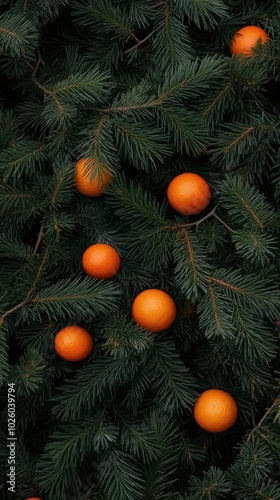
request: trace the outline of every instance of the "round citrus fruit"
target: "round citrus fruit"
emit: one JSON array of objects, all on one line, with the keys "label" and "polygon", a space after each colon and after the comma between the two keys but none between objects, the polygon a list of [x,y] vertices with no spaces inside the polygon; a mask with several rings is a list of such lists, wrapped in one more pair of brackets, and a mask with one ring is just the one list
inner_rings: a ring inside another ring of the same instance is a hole
[{"label": "round citrus fruit", "polygon": [[224,391],[219,389],[210,389],[203,392],[198,398],[194,406],[193,414],[196,421],[200,427],[209,432],[222,432],[230,428],[236,422],[238,411],[237,406],[231,395]]},{"label": "round citrus fruit", "polygon": [[210,201],[211,195],[210,188],[206,181],[196,173],[183,173],[175,177],[170,183],[167,190],[167,198],[172,207],[178,212],[182,214],[189,215],[198,214],[206,208]]},{"label": "round citrus fruit", "polygon": [[83,158],[76,164],[75,169],[75,186],[78,191],[83,195],[89,197],[97,197],[103,195],[103,189],[111,182],[112,178],[112,174],[106,169],[101,175],[97,175],[92,179],[92,174],[86,163],[90,161],[86,158]]},{"label": "round citrus fruit", "polygon": [[121,264],[120,257],[116,250],[111,246],[107,244],[100,244],[94,244],[87,248],[82,257],[82,266],[86,274],[94,278],[103,279],[108,279],[114,276],[119,270]]},{"label": "round citrus fruit", "polygon": [[237,31],[237,32],[232,38],[230,42],[230,51],[232,55],[236,55],[241,54],[247,57],[253,56],[253,49],[256,45],[259,39],[262,44],[267,43],[269,39],[267,34],[264,30],[257,26],[249,25],[251,26],[246,26]]},{"label": "round citrus fruit", "polygon": [[172,298],[164,291],[157,289],[147,289],[140,293],[134,300],[132,306],[132,314],[133,318],[139,325],[152,332],[159,332],[169,328],[174,321],[176,316],[176,306]]},{"label": "round citrus fruit", "polygon": [[84,359],[91,353],[93,346],[93,341],[91,335],[83,328],[79,326],[75,325],[65,327],[58,332],[55,337],[54,342],[56,352],[64,359],[68,361],[79,361]]}]

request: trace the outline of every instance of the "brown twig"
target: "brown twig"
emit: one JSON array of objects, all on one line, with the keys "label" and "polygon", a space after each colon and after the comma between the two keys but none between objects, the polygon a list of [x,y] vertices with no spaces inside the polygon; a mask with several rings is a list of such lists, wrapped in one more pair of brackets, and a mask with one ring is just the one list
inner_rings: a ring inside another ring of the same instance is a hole
[{"label": "brown twig", "polygon": [[155,32],[155,30],[152,31],[152,32],[143,39],[141,40],[136,44],[128,49],[124,51],[124,54],[127,54],[134,50],[148,40]]},{"label": "brown twig", "polygon": [[251,438],[252,436],[255,432],[257,430],[261,427],[263,423],[270,414],[275,407],[279,405],[280,405],[280,397],[277,397],[266,411],[263,416],[258,423],[252,430],[248,436],[246,440],[247,443]]},{"label": "brown twig", "polygon": [[[23,307],[28,303],[30,297],[34,291],[38,280],[42,271],[43,266],[45,262],[48,253],[48,249],[47,247],[43,256],[42,261],[39,268],[35,278],[32,284],[30,289],[26,295],[25,299],[4,313],[0,318],[0,326],[2,326],[4,322],[5,318],[14,312]],[[41,242],[43,237],[44,225],[45,225],[44,220],[41,225],[40,229],[34,249],[32,253],[32,257],[34,257],[37,253],[38,248]]]},{"label": "brown twig", "polygon": [[215,213],[212,215],[222,224],[223,224],[230,232],[235,233],[237,232],[234,230],[229,226]]},{"label": "brown twig", "polygon": [[38,248],[41,242],[43,237],[43,233],[45,224],[45,221],[43,220],[41,225],[40,230],[38,234],[37,240],[33,251],[32,256],[36,255]]},{"label": "brown twig", "polygon": [[219,204],[217,204],[209,213],[197,221],[195,222],[182,224],[178,224],[171,226],[166,226],[165,229],[176,230],[183,228],[182,229],[195,226],[197,227],[203,222],[209,218],[213,215],[215,215],[215,212]]}]

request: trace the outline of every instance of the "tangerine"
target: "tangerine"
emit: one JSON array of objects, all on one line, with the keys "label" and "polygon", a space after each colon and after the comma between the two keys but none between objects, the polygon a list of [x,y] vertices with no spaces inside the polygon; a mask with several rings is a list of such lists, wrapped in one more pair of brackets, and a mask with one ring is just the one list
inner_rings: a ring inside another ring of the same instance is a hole
[{"label": "tangerine", "polygon": [[237,32],[232,38],[230,42],[230,51],[232,55],[236,55],[241,54],[244,56],[249,57],[253,55],[253,49],[256,45],[259,39],[262,44],[267,43],[269,40],[267,33],[261,28],[253,25],[249,25],[244,27],[237,31]]},{"label": "tangerine", "polygon": [[82,257],[82,266],[85,272],[90,276],[94,278],[101,279],[108,279],[114,276],[119,270],[121,263],[120,257],[116,250],[111,246],[107,244],[101,243],[91,245],[91,246],[87,248]]},{"label": "tangerine", "polygon": [[79,161],[78,161],[75,167],[75,186],[78,192],[83,195],[89,197],[97,197],[103,195],[103,190],[111,181],[113,177],[111,173],[107,170],[103,171],[98,177],[97,172],[94,178],[92,178],[92,173],[88,168],[90,161],[88,158],[83,158]]},{"label": "tangerine", "polygon": [[207,182],[198,174],[186,172],[178,175],[169,184],[167,191],[168,200],[171,206],[178,212],[182,214],[189,215],[197,214],[204,210],[210,202],[211,194],[210,188]]},{"label": "tangerine", "polygon": [[72,326],[67,326],[60,330],[56,335],[54,341],[55,349],[59,356],[64,359],[68,361],[79,361],[84,359],[91,353],[93,346],[93,341],[91,335],[83,328],[77,325],[70,325]]},{"label": "tangerine", "polygon": [[176,316],[176,306],[172,298],[164,291],[157,289],[147,289],[137,295],[132,304],[132,316],[136,323],[152,332],[160,332],[170,327],[174,321]]},{"label": "tangerine", "polygon": [[210,389],[203,392],[198,398],[194,406],[193,414],[196,421],[200,427],[209,432],[222,432],[230,428],[236,421],[238,413],[238,409],[235,401],[230,394],[225,391],[218,389]]}]

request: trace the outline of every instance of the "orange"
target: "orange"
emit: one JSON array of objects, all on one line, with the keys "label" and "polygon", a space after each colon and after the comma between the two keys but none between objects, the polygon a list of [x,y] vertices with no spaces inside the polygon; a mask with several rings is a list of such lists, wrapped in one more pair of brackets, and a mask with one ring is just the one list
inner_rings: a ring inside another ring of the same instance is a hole
[{"label": "orange", "polygon": [[111,173],[106,169],[100,176],[96,172],[96,176],[92,179],[92,169],[89,169],[89,165],[93,163],[87,158],[83,158],[76,164],[75,169],[75,186],[78,191],[83,195],[89,197],[97,197],[103,195],[103,190],[111,181],[113,177]]},{"label": "orange", "polygon": [[259,39],[262,44],[267,43],[269,39],[267,34],[264,30],[257,26],[250,25],[244,27],[237,31],[237,32],[232,38],[230,42],[230,51],[232,55],[242,54],[247,57],[253,56],[253,47],[255,47]]},{"label": "orange", "polygon": [[120,257],[116,250],[111,246],[107,244],[94,244],[87,248],[82,257],[82,266],[85,272],[90,276],[94,278],[103,279],[108,279],[114,276],[119,270],[121,264]]},{"label": "orange", "polygon": [[196,421],[204,430],[211,432],[222,432],[230,428],[235,422],[237,418],[238,410],[235,401],[229,393],[219,389],[209,389],[202,393],[197,400],[194,406],[193,414]]},{"label": "orange", "polygon": [[169,328],[174,321],[176,316],[176,306],[172,298],[165,292],[158,289],[147,289],[140,293],[134,300],[132,306],[132,316],[136,323],[152,332],[159,332]]},{"label": "orange", "polygon": [[188,173],[183,173],[175,177],[170,183],[167,190],[167,194],[168,200],[172,207],[178,212],[182,214],[189,215],[198,214],[206,208],[210,201],[211,195],[210,188],[206,181],[196,173]]},{"label": "orange", "polygon": [[67,326],[60,330],[56,335],[54,341],[55,349],[58,354],[64,359],[68,361],[79,361],[84,359],[91,353],[93,346],[93,341],[91,336],[85,329],[81,327],[76,325]]}]

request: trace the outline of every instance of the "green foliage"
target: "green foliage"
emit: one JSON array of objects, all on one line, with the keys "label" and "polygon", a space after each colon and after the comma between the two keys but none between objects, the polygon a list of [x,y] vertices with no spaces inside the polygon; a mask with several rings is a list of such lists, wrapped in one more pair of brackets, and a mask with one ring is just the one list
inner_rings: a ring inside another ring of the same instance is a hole
[{"label": "green foliage", "polygon": [[[277,2],[217,0],[0,0],[0,42],[2,75],[0,85],[0,386],[1,390],[0,481],[1,498],[7,498],[7,382],[15,382],[16,418],[16,497],[40,497],[46,500],[187,500],[220,499],[249,500],[280,499],[276,467],[280,460],[279,405],[279,253],[280,154],[278,85],[280,66],[280,23]],[[238,405],[238,421],[225,433],[207,433],[195,423],[192,412],[198,394],[209,387],[219,387],[232,394]],[[164,289],[176,302],[177,318],[168,330],[156,335],[140,327],[131,317],[131,305],[136,295],[146,288]],[[166,197],[168,182],[184,171],[200,174],[211,186],[211,200],[204,212],[191,217],[175,213]],[[99,241],[113,245],[121,256],[121,270],[110,280],[97,280],[85,275],[80,262],[86,247]],[[73,364],[60,358],[54,350],[54,336],[64,325],[79,324],[91,333],[95,350],[84,360]],[[269,36],[269,44],[255,46],[253,57],[230,57],[229,41],[239,28],[251,24],[263,27]],[[113,179],[100,198],[85,197],[75,190],[74,164],[85,156],[91,179],[109,169]]]}]

